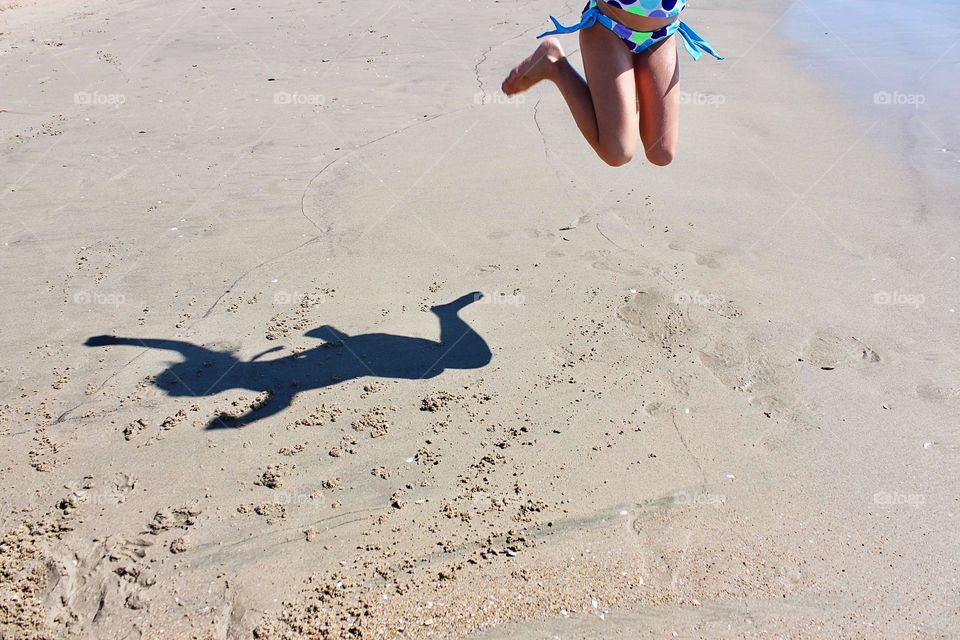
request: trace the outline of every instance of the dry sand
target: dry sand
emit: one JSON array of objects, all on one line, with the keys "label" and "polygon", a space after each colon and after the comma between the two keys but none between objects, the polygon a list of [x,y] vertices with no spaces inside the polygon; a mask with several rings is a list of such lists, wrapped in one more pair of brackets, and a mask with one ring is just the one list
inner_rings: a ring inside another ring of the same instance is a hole
[{"label": "dry sand", "polygon": [[[867,119],[797,64],[798,48],[779,35],[787,3],[696,1],[687,18],[729,58],[684,65],[683,141],[679,159],[666,171],[637,162],[620,172],[601,166],[578,136],[558,96],[547,86],[508,102],[496,90],[505,71],[530,50],[551,11],[570,19],[580,6],[554,2],[288,2],[265,5],[185,1],[4,2],[0,6],[2,325],[3,538],[0,544],[0,636],[7,638],[371,638],[954,637],[960,635],[958,513],[957,183],[931,191],[889,143],[902,112]],[[476,291],[487,297],[460,309],[434,308]]]}]

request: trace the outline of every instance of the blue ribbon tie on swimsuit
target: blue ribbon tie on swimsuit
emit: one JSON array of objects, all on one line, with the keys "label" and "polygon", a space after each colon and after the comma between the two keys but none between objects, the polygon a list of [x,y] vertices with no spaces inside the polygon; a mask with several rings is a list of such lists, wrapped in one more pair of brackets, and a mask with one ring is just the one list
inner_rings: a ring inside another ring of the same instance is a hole
[{"label": "blue ribbon tie on swimsuit", "polygon": [[[589,28],[598,23],[616,34],[630,49],[633,53],[638,54],[679,32],[687,51],[697,61],[704,51],[719,60],[723,59],[710,44],[685,23],[679,19],[667,26],[652,32],[634,31],[613,20],[599,10],[596,0],[590,0],[583,10],[580,23],[570,26],[564,26],[555,17],[549,16],[556,29],[537,36],[541,38],[553,35],[574,33],[583,29]],[[649,17],[668,17],[679,14],[686,2],[666,0],[661,3],[654,0],[653,4],[662,5],[670,4],[676,7],[670,11],[659,9],[641,13]],[[651,2],[642,0],[634,2],[627,0],[618,0],[610,4],[639,15]],[[635,4],[639,11],[632,11]]]}]

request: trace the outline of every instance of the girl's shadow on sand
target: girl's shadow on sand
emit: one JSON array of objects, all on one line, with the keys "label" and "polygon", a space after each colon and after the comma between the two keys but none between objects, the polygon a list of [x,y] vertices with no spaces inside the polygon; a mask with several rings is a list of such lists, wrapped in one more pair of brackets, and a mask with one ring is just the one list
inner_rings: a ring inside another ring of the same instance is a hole
[{"label": "girl's shadow on sand", "polygon": [[473,292],[446,304],[430,307],[440,322],[440,341],[382,333],[372,333],[349,336],[328,325],[306,332],[306,336],[322,339],[324,343],[305,352],[268,360],[259,359],[283,348],[278,346],[243,362],[231,352],[214,350],[178,340],[127,338],[107,335],[91,337],[84,343],[90,347],[124,345],[177,351],[184,360],[172,365],[156,377],[155,385],[171,397],[211,396],[227,390],[242,389],[268,394],[268,398],[240,417],[219,416],[209,422],[207,430],[246,425],[279,413],[288,407],[298,393],[368,376],[399,379],[423,379],[435,377],[447,369],[474,369],[486,366],[492,358],[487,342],[457,315],[462,308],[483,298],[483,293]]}]

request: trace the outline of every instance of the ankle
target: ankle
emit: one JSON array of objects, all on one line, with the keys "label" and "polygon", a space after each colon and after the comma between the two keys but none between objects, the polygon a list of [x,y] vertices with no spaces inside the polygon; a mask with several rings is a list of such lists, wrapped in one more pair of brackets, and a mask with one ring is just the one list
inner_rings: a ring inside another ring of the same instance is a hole
[{"label": "ankle", "polygon": [[549,58],[545,79],[556,84],[560,83],[564,75],[568,73],[572,68],[564,55],[555,60]]}]

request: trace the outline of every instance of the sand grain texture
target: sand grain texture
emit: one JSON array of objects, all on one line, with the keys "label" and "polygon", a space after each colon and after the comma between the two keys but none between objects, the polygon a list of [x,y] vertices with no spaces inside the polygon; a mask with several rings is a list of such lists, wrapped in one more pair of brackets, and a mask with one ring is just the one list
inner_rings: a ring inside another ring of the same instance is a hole
[{"label": "sand grain texture", "polygon": [[[694,2],[688,19],[729,56],[725,63],[683,61],[685,91],[725,96],[723,106],[685,105],[681,155],[667,171],[638,162],[617,173],[601,165],[578,137],[559,97],[545,86],[511,102],[497,96],[500,79],[563,3],[347,3],[35,2],[0,3],[2,276],[2,537],[0,541],[0,638],[368,638],[957,637],[957,413],[956,220],[948,198],[924,197],[921,220],[917,177],[774,38],[785,4]],[[923,292],[924,304],[878,304],[878,293]]]}]

